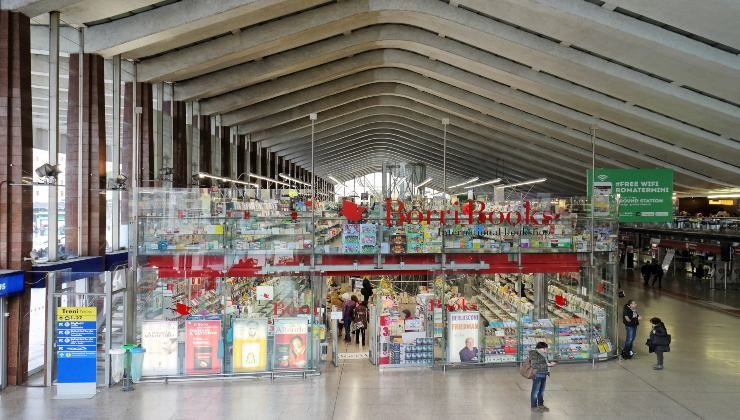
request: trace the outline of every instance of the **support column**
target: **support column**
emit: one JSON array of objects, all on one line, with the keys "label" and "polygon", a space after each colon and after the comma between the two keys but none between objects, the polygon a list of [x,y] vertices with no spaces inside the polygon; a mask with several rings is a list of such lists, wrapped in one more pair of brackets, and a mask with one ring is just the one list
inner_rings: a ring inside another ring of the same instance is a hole
[{"label": "support column", "polygon": [[[140,187],[153,187],[156,178],[154,170],[154,134],[153,89],[151,83],[137,82],[126,82],[124,86],[124,102],[122,119],[121,158],[122,173],[128,177],[128,188],[132,190],[133,176],[133,151],[134,139],[138,136],[134,136],[134,118],[140,118],[137,128],[139,141],[139,157],[138,168]],[[129,195],[124,193],[121,196],[121,223],[126,224],[129,220]],[[136,114],[136,108],[141,110],[141,114]],[[136,91],[134,96],[134,87]]]},{"label": "support column", "polygon": [[[236,148],[237,152],[236,161],[236,176],[238,177],[246,172],[246,151],[245,142],[246,140],[244,135],[238,135],[237,138]],[[249,178],[245,175],[241,179],[250,182]]]},{"label": "support column", "polygon": [[[67,115],[67,168],[81,168],[83,176],[79,180],[74,170],[67,170],[65,176],[66,192],[65,215],[77,215],[79,210],[81,218],[67,217],[65,226],[67,254],[85,256],[101,256],[105,254],[105,218],[106,160],[104,62],[101,56],[90,54],[82,54],[82,61],[79,54],[71,54],[69,62],[69,95]],[[82,151],[79,150],[78,139],[81,139]],[[78,234],[80,241],[78,250]],[[83,66],[80,70],[80,60]]]},{"label": "support column", "polygon": [[172,186],[175,188],[185,188],[189,185],[190,181],[187,177],[188,168],[186,132],[187,127],[186,122],[186,106],[185,102],[179,101],[165,101],[164,108],[165,115],[170,115],[172,119],[172,145],[173,155],[172,159],[173,175],[173,181]]},{"label": "support column", "polygon": [[[33,172],[32,150],[33,146],[32,129],[30,19],[20,13],[0,9],[0,268],[30,270],[30,263],[23,258],[28,257],[32,248],[33,189],[29,187],[10,186],[22,182],[22,176],[31,176]],[[25,293],[7,298],[7,354],[0,355],[6,359],[8,385],[21,385],[27,378],[30,296],[30,289],[26,288]]]},{"label": "support column", "polygon": [[[135,119],[137,107],[141,110],[138,127],[140,143],[139,154],[140,158],[139,165],[139,177],[141,186],[150,186],[156,178],[154,170],[154,164],[153,103],[153,90],[151,83],[135,82],[136,92],[136,103],[130,114],[127,109],[124,117],[124,121],[132,115]],[[127,159],[124,153],[124,169],[127,162],[133,162],[133,159]],[[133,91],[133,83],[127,83],[126,90],[128,92],[130,84]],[[127,176],[131,177],[132,171],[123,171]]]},{"label": "support column", "polygon": [[210,174],[213,174],[212,170],[211,135],[211,118],[208,116],[198,115],[197,117],[199,145],[199,165],[200,171]]},{"label": "support column", "polygon": [[231,143],[230,138],[230,131],[229,127],[224,127],[219,127],[220,134],[219,138],[220,144],[221,168],[221,176],[226,177],[231,177],[232,170],[231,167],[231,159],[232,159],[230,147]]}]

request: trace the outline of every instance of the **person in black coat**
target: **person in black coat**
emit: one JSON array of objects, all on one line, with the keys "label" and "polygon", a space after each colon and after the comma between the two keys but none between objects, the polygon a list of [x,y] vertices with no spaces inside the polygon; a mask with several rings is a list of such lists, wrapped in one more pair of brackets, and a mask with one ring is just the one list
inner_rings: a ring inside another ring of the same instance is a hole
[{"label": "person in black coat", "polygon": [[655,317],[650,320],[652,326],[652,330],[646,344],[648,345],[650,353],[655,353],[657,358],[657,364],[653,366],[653,369],[658,370],[662,370],[664,360],[663,353],[670,352],[671,337],[668,333],[664,324],[660,318]]},{"label": "person in black coat", "polygon": [[656,261],[655,260],[651,266],[652,277],[653,275],[652,287],[654,287],[657,280],[658,284],[658,288],[662,288],[662,280],[664,273],[663,269],[660,263]]},{"label": "person in black coat", "polygon": [[648,263],[643,263],[643,264],[640,271],[643,278],[644,285],[646,288],[649,284],[649,280],[651,275],[652,269],[652,264]]},{"label": "person in black coat", "polygon": [[366,306],[367,306],[369,299],[373,294],[373,289],[371,284],[369,280],[364,278],[363,283],[361,290],[361,293],[363,297],[363,300]]}]

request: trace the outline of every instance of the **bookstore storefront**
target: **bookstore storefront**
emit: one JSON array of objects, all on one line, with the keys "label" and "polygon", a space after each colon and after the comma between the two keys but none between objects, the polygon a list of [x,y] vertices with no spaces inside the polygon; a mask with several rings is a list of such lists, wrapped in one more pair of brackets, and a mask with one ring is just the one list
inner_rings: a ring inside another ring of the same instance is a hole
[{"label": "bookstore storefront", "polygon": [[[369,279],[373,287],[367,336],[371,361],[381,368],[516,363],[538,341],[548,341],[554,360],[606,360],[616,354],[616,219],[609,217],[590,218],[584,201],[547,199],[498,202],[481,197],[473,203],[449,203],[419,200],[409,205],[388,200],[373,211],[351,216],[346,210],[354,203],[318,202],[312,215],[309,194],[291,190],[267,192],[215,189],[141,189],[138,194],[136,264],[137,282],[135,332],[137,342],[146,350],[142,375],[147,379],[267,375],[271,376],[319,374],[330,357],[331,306],[337,306],[336,279],[352,277]],[[362,297],[359,284],[350,283],[344,292]]]}]

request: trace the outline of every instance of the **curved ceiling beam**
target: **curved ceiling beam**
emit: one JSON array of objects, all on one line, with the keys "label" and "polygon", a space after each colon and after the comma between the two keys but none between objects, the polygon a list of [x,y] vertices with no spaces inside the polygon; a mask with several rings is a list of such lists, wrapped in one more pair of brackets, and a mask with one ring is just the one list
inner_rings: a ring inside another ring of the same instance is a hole
[{"label": "curved ceiling beam", "polygon": [[199,0],[183,0],[124,18],[86,28],[85,39],[85,51],[97,53],[106,57],[122,54],[127,58],[136,59],[162,53],[172,49],[191,44],[233,31],[238,33],[240,29],[313,7],[325,3],[326,0],[303,0],[299,2],[288,0],[221,0],[212,2]]},{"label": "curved ceiling beam", "polygon": [[[389,150],[393,150],[399,152],[396,156],[398,161],[413,162],[421,162],[429,165],[435,163],[424,151],[424,149],[417,149],[401,146],[401,143],[391,138],[383,137],[375,137],[363,142],[348,147],[340,158],[325,157],[326,159],[318,159],[316,162],[317,173],[322,174],[329,174],[339,171],[350,162],[354,162],[357,158],[365,153],[371,156],[375,153]],[[586,180],[575,181],[570,177],[554,174],[549,174],[548,179],[554,185],[558,185],[561,190],[574,191],[582,191]],[[540,176],[523,174],[522,176],[514,179],[520,180],[536,178]],[[441,183],[437,184],[438,181],[433,180],[432,184],[437,187],[441,187]],[[488,178],[494,178],[496,175],[488,175]],[[441,160],[438,162],[441,167]],[[427,166],[427,171],[431,167]],[[303,162],[310,164],[310,162]]]},{"label": "curved ceiling beam", "polygon": [[[495,131],[494,129],[465,120],[452,117],[447,132],[455,134],[459,137],[485,146],[492,142],[527,150],[537,150],[552,156],[566,157],[591,162],[591,150],[579,147],[542,135],[531,135],[527,137],[518,137]],[[442,128],[441,119],[434,118],[424,112],[435,112],[436,110],[421,107],[410,109],[381,105],[364,108],[327,120],[321,119],[316,127],[316,136],[330,136],[342,133],[364,123],[365,119],[375,121],[413,121],[415,125],[427,127],[427,130],[438,130],[437,136],[441,137]],[[263,133],[261,143],[272,150],[280,150],[281,145],[288,146],[305,144],[310,141],[310,126],[303,119]],[[601,150],[597,150],[596,161],[606,167],[616,167],[627,168],[631,166],[612,157],[603,155]],[[516,134],[527,135],[526,130],[521,130]],[[275,131],[286,127],[290,129]]]},{"label": "curved ceiling beam", "polygon": [[[489,113],[510,121],[530,114],[587,133],[590,126],[597,125],[599,129],[598,137],[641,151],[649,155],[659,156],[666,152],[672,153],[667,158],[672,160],[684,158],[696,160],[708,165],[714,165],[716,160],[723,162],[740,162],[740,143],[715,137],[717,143],[698,142],[696,138],[680,138],[677,145],[670,144],[677,139],[657,139],[610,122],[597,119],[589,115],[511,88],[496,82],[436,61],[431,61],[421,56],[401,51],[372,52],[369,61],[386,59],[398,67],[367,70],[262,102],[263,106],[253,106],[225,114],[223,118],[224,125],[232,125],[273,112],[292,108],[320,98],[324,98],[372,83],[397,82],[430,92],[459,103],[459,98],[468,96],[470,92],[488,98]],[[254,96],[250,92],[283,91],[283,79],[238,91],[244,97]],[[513,115],[508,118],[504,117],[505,113]]]},{"label": "curved ceiling beam", "polygon": [[[425,55],[432,59],[472,72],[514,88],[543,98],[657,138],[673,139],[677,142],[703,141],[738,147],[736,142],[663,115],[677,115],[686,110],[681,101],[667,102],[661,106],[659,114],[643,108],[638,108],[615,98],[543,72],[535,71],[530,67],[415,27],[389,24],[364,28],[345,36],[332,38],[274,55],[263,60],[246,63],[178,83],[175,87],[176,100],[190,100],[221,95],[231,91],[240,92],[234,99],[244,101],[242,106],[249,105],[241,88],[281,77],[281,91],[290,89],[288,78],[301,88],[335,79],[365,69],[384,66],[395,66],[393,61],[384,53],[381,60],[377,55],[366,57],[363,52],[383,48],[404,50]],[[213,113],[234,108],[225,97],[213,98]],[[273,90],[265,90],[262,97],[277,97]],[[352,54],[361,54],[344,60],[338,60]],[[297,71],[301,74],[286,76]],[[707,128],[717,130],[713,124]]]},{"label": "curved ceiling beam", "polygon": [[[459,6],[466,7],[559,40],[561,44],[577,46],[586,50],[596,51],[601,55],[670,79],[677,85],[688,85],[721,97],[730,98],[740,98],[740,85],[729,90],[720,82],[735,79],[740,71],[740,58],[729,53],[647,23],[580,0],[523,1],[519,0],[456,0]],[[711,71],[706,74],[692,73],[701,68]]]},{"label": "curved ceiling beam", "polygon": [[[500,104],[479,96],[469,94],[454,99],[468,106],[463,106],[408,86],[388,83],[381,83],[366,86],[319,100],[248,123],[239,126],[239,132],[254,132],[302,118],[312,112],[321,112],[333,108],[337,112],[351,107],[355,101],[372,97],[401,96],[452,115],[457,115],[475,122],[485,118],[484,114],[493,113],[492,109],[502,109]],[[631,149],[602,139],[597,142],[597,147],[626,156],[636,157],[643,161],[638,167],[655,165],[656,161],[664,166],[705,181],[722,185],[726,182],[705,176],[702,172],[719,173],[722,179],[740,179],[736,174],[740,172],[739,168],[727,165],[721,169],[717,161],[711,172],[701,165],[701,172],[688,169],[652,156],[642,155],[635,155],[638,148]],[[497,112],[501,117],[519,126],[557,138],[568,143],[590,147],[591,140],[589,135],[525,113],[503,115]],[[684,159],[688,168],[697,163]],[[254,107],[267,107],[270,100]],[[675,156],[672,161],[677,162],[682,156]],[[409,108],[419,105],[409,104]],[[254,114],[260,115],[259,111]]]},{"label": "curved ceiling beam", "polygon": [[[450,129],[461,126],[472,127],[472,131],[496,135],[496,130],[503,127],[504,131],[508,130],[508,126],[495,118],[474,112],[471,119],[459,118],[449,113],[406,98],[394,96],[381,96],[363,99],[338,108],[332,109],[319,115],[319,123],[316,127],[320,127],[327,121],[356,113],[370,110],[377,107],[382,110],[381,115],[411,112],[417,112],[437,118],[450,118]],[[677,185],[681,184],[690,188],[717,188],[730,185],[723,181],[718,181],[674,165],[668,166],[675,171],[674,175],[677,180]],[[616,161],[619,167],[654,167],[654,164],[646,164],[643,156],[634,151],[616,152],[609,147],[600,147],[596,148],[601,153],[609,152],[605,159],[604,167],[615,166],[612,162]],[[547,148],[556,145],[562,149],[561,153],[571,153],[590,156],[590,142],[586,144],[577,142],[573,144],[543,135],[528,135],[527,130],[521,129],[524,137]],[[306,118],[292,123],[290,131],[283,130],[277,131],[285,141],[290,141],[291,131],[301,130],[305,131],[306,127],[311,128]],[[268,147],[271,143],[267,137],[259,137],[264,140],[263,147]]]},{"label": "curved ceiling beam", "polygon": [[[661,109],[665,103],[677,100],[685,101],[688,108],[703,107],[703,114],[729,122],[740,119],[740,109],[732,105],[672,84],[632,69],[580,51],[471,12],[439,2],[416,0],[393,1],[389,0],[367,0],[362,2],[345,2],[334,4],[269,23],[233,36],[226,36],[142,61],[139,66],[139,77],[143,80],[182,80],[327,38],[373,24],[388,23],[400,23],[425,28],[564,78],[575,78],[581,84],[650,109]],[[737,71],[728,76],[718,75],[717,82],[722,86],[737,86]],[[687,110],[680,119],[686,121],[698,120],[701,127],[704,122],[702,116]],[[733,135],[735,126],[730,122],[720,134]],[[697,76],[713,70],[702,68],[693,69]],[[738,92],[731,97],[740,97],[740,86]]]},{"label": "curved ceiling beam", "polygon": [[[352,153],[369,145],[367,140],[376,141],[380,139],[394,142],[400,146],[419,151],[420,155],[428,157],[422,158],[425,163],[439,167],[442,167],[442,153],[429,153],[428,145],[423,138],[419,138],[407,133],[390,130],[375,130],[370,132],[356,134],[346,142],[332,147],[331,153],[322,153],[322,150],[316,151],[316,161],[320,163],[328,161],[340,161],[346,157],[352,159]],[[546,162],[539,162],[529,170],[522,171],[511,168],[506,172],[502,174],[497,171],[494,172],[486,168],[493,167],[492,162],[478,159],[460,160],[451,159],[448,151],[448,167],[456,169],[461,173],[470,176],[482,174],[487,172],[490,178],[494,178],[500,175],[518,181],[542,177],[561,179],[564,185],[579,185],[585,171],[557,165]],[[310,164],[310,157],[303,156],[293,160],[297,163]]]},{"label": "curved ceiling beam", "polygon": [[[578,162],[565,156],[554,155],[530,150],[523,151],[510,147],[506,147],[489,140],[482,143],[473,143],[469,137],[463,139],[451,134],[447,138],[447,159],[454,162],[458,161],[478,167],[494,166],[494,161],[498,167],[500,162],[521,160],[536,161],[536,165],[554,171],[560,170],[573,171],[574,176],[582,176],[587,166],[585,162]],[[357,126],[344,132],[340,135],[328,138],[324,137],[317,137],[315,143],[315,154],[327,154],[324,152],[335,152],[340,147],[355,140],[358,136],[364,136],[370,133],[392,133],[401,136],[408,136],[419,139],[424,143],[428,153],[442,156],[442,138],[411,127],[410,125],[384,122],[375,122],[367,125]],[[310,155],[310,142],[301,147],[282,150],[271,149],[285,158],[293,160],[303,159]],[[569,165],[573,165],[580,169],[573,169]],[[434,141],[429,140],[434,137]]]}]

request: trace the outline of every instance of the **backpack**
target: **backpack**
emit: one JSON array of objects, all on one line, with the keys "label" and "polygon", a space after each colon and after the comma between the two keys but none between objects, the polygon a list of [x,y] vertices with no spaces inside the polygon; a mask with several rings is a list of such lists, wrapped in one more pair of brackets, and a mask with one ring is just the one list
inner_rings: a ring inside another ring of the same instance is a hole
[{"label": "backpack", "polygon": [[520,367],[520,373],[524,378],[529,379],[533,379],[535,375],[536,371],[532,366],[529,357],[522,362],[522,363]]}]

